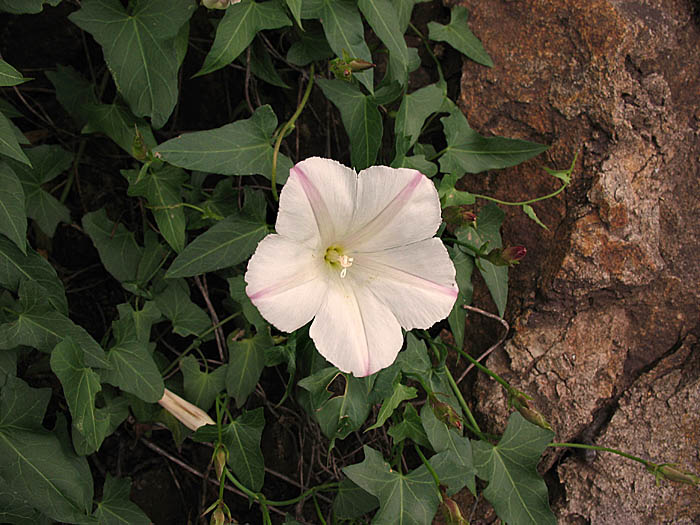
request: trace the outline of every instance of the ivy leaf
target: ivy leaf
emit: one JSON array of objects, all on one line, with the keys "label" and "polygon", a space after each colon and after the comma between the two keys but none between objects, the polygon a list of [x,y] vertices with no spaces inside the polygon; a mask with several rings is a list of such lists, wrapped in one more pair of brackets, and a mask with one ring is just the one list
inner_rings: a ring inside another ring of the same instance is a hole
[{"label": "ivy leaf", "polygon": [[342,374],[345,381],[345,389],[343,394],[331,398],[321,405],[315,413],[316,418],[322,431],[331,441],[331,449],[336,439],[343,439],[362,425],[369,415],[370,407],[368,400],[369,390],[367,386],[367,380],[363,378],[357,378],[349,374]]},{"label": "ivy leaf", "polygon": [[92,522],[87,518],[92,506],[93,484],[89,466],[85,458],[77,456],[60,442],[55,432],[49,432],[43,429],[42,422],[51,393],[50,389],[32,389],[18,378],[9,378],[0,392],[0,458],[0,476],[21,499],[36,507],[41,508],[43,513],[56,521],[74,523]]},{"label": "ivy leaf", "polygon": [[451,11],[451,19],[449,25],[444,25],[434,22],[428,22],[429,38],[432,40],[446,42],[472,60],[478,63],[489,67],[493,67],[493,61],[483,47],[482,43],[476,38],[467,25],[468,11],[464,6],[455,5]]},{"label": "ivy leaf", "polygon": [[25,151],[32,164],[32,168],[16,162],[13,163],[14,170],[22,184],[25,195],[25,204],[28,216],[36,221],[42,231],[50,237],[54,235],[58,222],[70,223],[70,213],[67,207],[42,188],[42,185],[52,180],[69,168],[73,161],[73,155],[59,146],[53,145],[42,145]]},{"label": "ivy leaf", "polygon": [[459,290],[458,297],[452,310],[448,317],[448,322],[455,340],[455,345],[459,348],[463,348],[464,342],[466,315],[466,310],[462,307],[466,304],[470,304],[472,299],[473,289],[471,278],[474,266],[473,258],[467,255],[457,247],[449,247],[448,251],[455,267],[456,271],[456,277]]},{"label": "ivy leaf", "polygon": [[[258,491],[262,488],[264,480],[264,459],[260,447],[260,440],[265,423],[264,416],[264,411],[261,407],[254,410],[245,412],[230,423],[222,426],[222,440],[229,453],[227,463],[235,475],[245,486],[254,491]],[[207,425],[197,430],[192,436],[193,440],[201,442],[210,442],[218,440],[218,428],[212,425]]]},{"label": "ivy leaf", "polygon": [[107,218],[106,212],[103,208],[97,211],[84,215],[82,220],[83,228],[90,238],[97,249],[101,260],[108,272],[121,282],[132,281],[136,279],[138,266],[142,255],[142,248],[137,244],[133,233],[128,230],[121,224],[116,224]]},{"label": "ivy leaf", "polygon": [[318,83],[326,96],[340,111],[343,124],[351,143],[351,161],[354,168],[359,171],[374,164],[380,147],[383,131],[382,117],[372,97],[364,95],[358,87],[341,80],[334,80],[318,79]]},{"label": "ivy leaf", "polygon": [[405,71],[408,66],[409,58],[408,49],[400,26],[397,12],[393,4],[388,0],[358,0],[358,6],[365,18],[376,34],[388,49],[391,57],[400,64]]},{"label": "ivy leaf", "polygon": [[440,182],[440,185],[438,191],[442,207],[445,208],[452,206],[469,205],[475,204],[476,200],[475,196],[468,192],[455,189],[455,185],[461,177],[453,174],[445,174]]},{"label": "ivy leaf", "polygon": [[200,76],[217,70],[229,64],[239,56],[248,46],[259,31],[292,25],[286,13],[280,4],[273,2],[258,3],[254,1],[237,3],[227,8],[223,18],[217,27],[215,39],[201,69],[195,76]]},{"label": "ivy leaf", "polygon": [[161,233],[170,246],[178,253],[185,247],[185,229],[186,223],[184,210],[181,197],[182,185],[188,178],[187,174],[181,169],[170,166],[165,166],[158,170],[148,169],[142,172],[138,170],[125,170],[121,172],[129,182],[128,196],[140,196],[146,198]]},{"label": "ivy leaf", "polygon": [[8,164],[0,161],[0,232],[6,236],[20,249],[23,254],[26,254],[26,236],[27,224],[25,206],[25,196],[21,183],[12,169]]},{"label": "ivy leaf", "polygon": [[528,422],[517,411],[510,416],[506,430],[496,447],[485,441],[474,442],[473,447],[474,462],[478,476],[489,483],[483,494],[486,499],[491,502],[499,517],[506,522],[522,524],[555,524],[556,520],[549,507],[547,486],[536,470],[541,454],[555,434]]},{"label": "ivy leaf", "polygon": [[107,473],[103,489],[103,495],[102,500],[98,502],[93,515],[99,519],[101,525],[149,525],[152,523],[149,517],[130,500],[131,482],[130,478],[116,478]]},{"label": "ivy leaf", "polygon": [[[456,234],[459,241],[480,247],[487,242],[489,249],[502,247],[500,232],[500,227],[505,216],[504,212],[496,205],[490,204],[482,209],[477,218],[477,230],[470,226],[466,226],[457,230]],[[501,317],[503,316],[506,307],[508,294],[508,266],[497,266],[486,260],[479,258],[477,266],[487,286]]]},{"label": "ivy leaf", "polygon": [[160,128],[166,123],[177,101],[178,95],[177,73],[180,65],[177,56],[175,40],[179,30],[188,21],[196,6],[188,0],[140,0],[133,2],[133,8],[129,14],[118,0],[87,0],[82,2],[81,9],[69,16],[72,22],[91,34],[102,47],[106,61],[118,88],[137,116],[150,116],[155,128]]},{"label": "ivy leaf", "polygon": [[33,347],[43,352],[50,353],[57,344],[67,337],[71,338],[84,353],[86,364],[91,367],[106,368],[110,366],[101,347],[84,329],[74,323],[67,317],[57,311],[49,305],[45,289],[38,283],[27,280],[21,282],[18,289],[20,299],[18,305],[13,308],[14,321],[0,325],[0,349],[10,349],[22,345]]},{"label": "ivy leaf", "polygon": [[185,279],[169,280],[165,290],[155,297],[155,303],[162,314],[172,322],[174,332],[184,337],[191,335],[196,336],[202,333],[212,325],[211,319],[201,308],[191,301],[189,288]]},{"label": "ivy leaf", "polygon": [[255,250],[259,242],[267,234],[267,225],[251,221],[236,215],[232,215],[216,224],[189,244],[173,262],[167,272],[166,278],[189,277],[233,266],[246,260]]},{"label": "ivy leaf", "polygon": [[472,459],[472,450],[471,441],[467,438],[462,436],[458,429],[448,428],[446,424],[436,418],[432,408],[426,403],[421,410],[421,422],[431,446],[436,453],[446,453],[448,460],[444,465],[439,458],[431,457],[431,463],[435,467],[440,466],[438,473],[441,481],[448,485],[451,494],[455,493],[465,485],[469,487],[472,494],[476,494],[475,475],[475,470]]},{"label": "ivy leaf", "polygon": [[58,66],[56,71],[47,71],[46,75],[55,87],[57,100],[64,108],[80,125],[84,125],[81,133],[103,133],[129,154],[133,155],[133,145],[136,127],[148,148],[154,148],[156,144],[151,128],[145,120],[135,117],[128,108],[117,102],[110,104],[100,104],[95,94],[94,86],[79,75],[72,67]]},{"label": "ivy leaf", "polygon": [[212,407],[218,394],[226,388],[226,375],[227,365],[221,366],[212,371],[202,372],[196,358],[190,355],[185,357],[180,363],[180,368],[182,372],[185,396],[194,404],[206,411]]},{"label": "ivy leaf", "polygon": [[333,502],[333,510],[335,517],[348,520],[356,519],[380,506],[377,498],[370,494],[350,480],[346,478],[341,480],[338,486],[337,492]]},{"label": "ivy leaf", "polygon": [[102,390],[99,375],[93,370],[86,366],[82,350],[68,337],[64,339],[52,350],[50,360],[51,368],[61,382],[73,420],[73,427],[84,436],[91,450],[98,450],[107,434],[109,419],[104,410],[95,408],[95,400],[97,393]]},{"label": "ivy leaf", "polygon": [[428,375],[432,367],[425,343],[417,339],[416,336],[409,332],[406,337],[406,349],[399,353],[397,360],[401,369],[404,373],[411,374],[423,377]]},{"label": "ivy leaf", "polygon": [[0,59],[0,86],[13,86],[21,84],[32,79],[23,77],[23,75],[12,66],[3,60]]},{"label": "ivy leaf", "polygon": [[226,385],[228,393],[235,398],[237,407],[241,408],[254,389],[265,366],[265,350],[275,345],[268,332],[260,332],[253,337],[239,341],[228,340],[229,358],[226,379]]},{"label": "ivy leaf", "polygon": [[0,155],[4,155],[10,158],[20,162],[26,165],[30,166],[32,165],[20,146],[18,140],[15,130],[16,129],[9,119],[0,111]]},{"label": "ivy leaf", "polygon": [[[263,105],[248,119],[242,119],[219,128],[185,134],[167,141],[156,148],[156,154],[165,161],[176,166],[192,170],[225,175],[247,175],[260,174],[270,179],[273,156],[272,137],[277,125],[277,118],[269,105]],[[279,153],[277,168],[277,182],[281,184],[285,182],[293,163],[285,156]],[[227,14],[238,5],[250,5],[241,3],[235,5],[227,10]]]},{"label": "ivy leaf", "polygon": [[366,431],[381,427],[399,405],[402,401],[412,399],[417,396],[417,390],[413,387],[411,387],[398,383],[393,390],[392,394],[388,397],[384,399],[375,424],[367,428]]},{"label": "ivy leaf", "polygon": [[469,125],[465,117],[458,108],[453,108],[450,115],[441,119],[444,128],[447,144],[440,161],[441,170],[446,173],[478,173],[486,170],[499,169],[516,165],[547,150],[548,146],[523,140],[500,137],[484,137],[475,132]]},{"label": "ivy leaf", "polygon": [[[372,63],[371,53],[364,39],[364,29],[361,17],[353,0],[320,0],[321,6],[319,15],[328,43],[337,57],[344,57],[344,52],[352,58],[358,58]],[[373,90],[373,69],[353,74],[367,89],[371,94]]]},{"label": "ivy leaf", "polygon": [[424,465],[406,475],[394,470],[384,460],[380,453],[365,445],[364,450],[365,458],[362,463],[345,467],[343,471],[352,481],[379,500],[380,508],[371,523],[379,525],[400,523],[405,524],[425,525],[431,523],[436,512],[439,502],[437,490],[434,480]]},{"label": "ivy leaf", "polygon": [[421,88],[410,94],[405,95],[401,102],[396,118],[394,129],[396,137],[405,137],[410,140],[404,149],[408,151],[413,144],[418,140],[423,125],[428,117],[432,114],[438,112],[441,108],[445,99],[446,88],[444,84],[436,83]]},{"label": "ivy leaf", "polygon": [[387,432],[392,438],[395,445],[406,439],[410,439],[415,443],[424,447],[429,447],[431,446],[419,416],[412,404],[406,404],[401,422],[391,427]]},{"label": "ivy leaf", "polygon": [[541,227],[546,230],[550,229],[539,219],[531,205],[523,204],[522,207],[523,212],[532,220]]}]

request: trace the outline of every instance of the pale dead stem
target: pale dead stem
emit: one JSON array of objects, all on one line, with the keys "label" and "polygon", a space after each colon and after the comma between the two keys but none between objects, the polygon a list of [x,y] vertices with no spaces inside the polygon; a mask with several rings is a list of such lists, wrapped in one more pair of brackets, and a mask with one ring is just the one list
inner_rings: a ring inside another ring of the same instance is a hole
[{"label": "pale dead stem", "polygon": [[[484,310],[468,305],[464,305],[463,307],[468,310],[498,321],[505,329],[503,333],[497,342],[489,348],[476,359],[477,362],[480,362],[488,356],[493,351],[501,345],[505,339],[510,329],[509,325],[505,320],[498,316]],[[461,382],[475,365],[472,362],[465,370],[456,381],[457,385]]]}]

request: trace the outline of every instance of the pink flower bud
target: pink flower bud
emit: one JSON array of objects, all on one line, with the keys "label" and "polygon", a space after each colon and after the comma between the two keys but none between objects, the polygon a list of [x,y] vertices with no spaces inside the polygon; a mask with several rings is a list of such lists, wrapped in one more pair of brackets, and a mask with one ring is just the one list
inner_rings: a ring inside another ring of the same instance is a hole
[{"label": "pink flower bud", "polygon": [[452,406],[447,403],[438,400],[434,393],[429,393],[429,402],[437,419],[441,421],[449,427],[455,428],[461,431],[462,429],[462,420]]},{"label": "pink flower bud", "polygon": [[524,258],[527,252],[526,248],[523,246],[512,246],[507,248],[502,251],[501,255],[503,259],[511,264],[517,264],[520,260]]}]

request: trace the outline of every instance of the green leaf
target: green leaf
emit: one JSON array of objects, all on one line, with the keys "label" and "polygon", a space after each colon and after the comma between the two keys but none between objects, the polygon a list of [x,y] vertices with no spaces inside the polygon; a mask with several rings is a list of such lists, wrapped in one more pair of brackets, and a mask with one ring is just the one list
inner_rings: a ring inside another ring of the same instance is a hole
[{"label": "green leaf", "polygon": [[440,160],[441,170],[446,173],[477,173],[487,170],[509,167],[520,163],[547,150],[548,146],[518,139],[512,139],[501,137],[484,137],[475,132],[469,125],[466,119],[459,109],[454,109],[449,116],[441,119],[448,144]]},{"label": "green leaf", "polygon": [[323,433],[331,440],[332,447],[336,439],[343,439],[362,425],[369,415],[370,407],[368,400],[369,391],[366,378],[357,378],[349,374],[341,374],[345,381],[345,389],[343,394],[333,397],[321,405],[316,412],[315,416]]},{"label": "green leaf", "polygon": [[354,168],[359,171],[373,165],[376,160],[381,143],[383,131],[382,117],[376,105],[369,96],[365,96],[358,87],[341,80],[334,80],[318,79],[318,83],[326,96],[340,111],[343,124],[351,143],[351,161]]},{"label": "green leaf", "polygon": [[[448,428],[446,424],[438,420],[429,404],[425,404],[421,410],[421,421],[427,437],[433,450],[438,453],[445,452],[449,459],[447,464],[441,465],[440,480],[450,488],[450,494],[454,494],[464,486],[468,486],[472,494],[476,494],[475,475],[475,470],[472,459],[472,448],[470,440],[462,435],[457,429]],[[436,458],[431,458],[431,464],[437,466],[437,462],[432,461]]]},{"label": "green leaf", "polygon": [[428,22],[429,40],[446,42],[466,56],[476,62],[489,67],[493,67],[493,62],[481,43],[470,30],[467,23],[468,11],[465,7],[456,4],[451,11],[451,19],[449,25],[443,25],[433,22]]},{"label": "green leaf", "polygon": [[324,33],[321,31],[306,30],[303,34],[299,35],[300,39],[292,44],[289,49],[286,57],[289,62],[298,66],[305,66],[315,61],[327,60],[333,58],[334,54],[329,46]]},{"label": "green leaf", "polygon": [[406,337],[406,349],[399,353],[396,361],[401,369],[404,373],[416,375],[420,377],[427,376],[432,368],[426,345],[423,341],[418,340],[413,334],[409,332]]},{"label": "green leaf", "polygon": [[[472,226],[466,226],[457,230],[457,238],[461,241],[479,247],[483,246],[488,241],[488,249],[501,248],[502,244],[500,233],[500,227],[505,216],[504,212],[494,204],[489,204],[482,209],[477,218],[477,227],[476,231]],[[506,307],[508,294],[508,266],[497,266],[482,258],[479,258],[477,266],[499,311],[499,316],[503,316]]]},{"label": "green leaf", "polygon": [[431,0],[391,0],[396,10],[399,30],[401,34],[405,33],[408,27],[410,21],[413,8],[416,3],[422,3]]},{"label": "green leaf", "polygon": [[291,12],[295,20],[301,29],[303,30],[303,28],[301,20],[302,0],[286,0],[287,6]]},{"label": "green leaf", "polygon": [[461,177],[453,174],[445,174],[440,182],[440,185],[438,191],[442,207],[446,208],[450,206],[471,205],[475,203],[476,199],[474,195],[468,192],[455,189],[455,185]]},{"label": "green leaf", "polygon": [[97,249],[103,264],[109,273],[121,282],[134,281],[137,276],[137,269],[142,256],[142,248],[137,244],[133,233],[128,230],[121,224],[116,225],[107,217],[105,209],[103,208],[97,211],[89,213],[83,216],[82,223],[84,229]]},{"label": "green leaf", "polygon": [[[112,389],[103,389],[102,396],[104,403],[104,407],[100,408],[101,416],[107,420],[107,424],[106,435],[109,436],[114,433],[119,426],[129,415],[129,404],[126,398],[112,394]],[[75,427],[74,421],[72,436],[73,447],[78,455],[84,456],[92,454],[97,451]]]},{"label": "green leaf", "polygon": [[[166,162],[187,169],[225,175],[247,175],[260,174],[270,179],[273,156],[272,137],[277,125],[277,118],[269,105],[263,105],[248,119],[242,119],[219,128],[185,134],[167,141],[156,148],[156,154]],[[277,173],[277,182],[283,184],[293,163],[285,156],[280,154],[278,158]]]},{"label": "green leaf", "polygon": [[415,443],[424,447],[429,447],[431,446],[419,416],[412,404],[406,404],[403,415],[402,421],[390,428],[387,433],[392,437],[395,446],[402,441],[410,438]]},{"label": "green leaf", "polygon": [[23,77],[21,73],[12,66],[3,60],[0,59],[0,86],[13,86],[21,84],[32,79]]},{"label": "green leaf", "polygon": [[147,147],[152,149],[156,144],[151,128],[145,120],[135,117],[128,108],[117,102],[110,104],[103,104],[99,103],[94,91],[94,86],[81,77],[76,71],[69,67],[59,66],[56,72],[47,71],[46,75],[55,86],[57,99],[68,113],[80,124],[84,126],[81,133],[103,133],[129,154],[133,155],[132,149],[135,136],[135,127],[138,129]]},{"label": "green leaf", "polygon": [[142,172],[135,170],[123,170],[122,173],[129,182],[128,195],[145,197],[156,221],[160,232],[171,247],[177,252],[183,251],[185,244],[185,215],[181,197],[182,185],[189,178],[183,170],[170,166],[166,166],[158,170],[149,169]]},{"label": "green leaf", "polygon": [[395,409],[399,406],[402,401],[412,399],[417,396],[417,390],[413,387],[411,387],[398,383],[389,397],[384,399],[375,424],[367,428],[366,431],[381,427],[385,422],[393,413]]},{"label": "green leaf", "polygon": [[70,338],[64,338],[52,351],[50,360],[51,368],[61,382],[68,406],[72,415],[74,428],[83,435],[91,449],[98,450],[107,434],[109,420],[104,411],[95,407],[95,399],[97,394],[102,389],[99,375],[85,364],[83,353]]},{"label": "green leaf", "polygon": [[32,165],[26,156],[19,144],[14,125],[10,121],[4,114],[0,112],[0,155],[4,155],[10,158],[18,161],[29,166]]},{"label": "green leaf", "polygon": [[[361,17],[357,9],[356,2],[349,0],[321,0],[320,18],[328,42],[335,55],[343,58],[344,52],[352,58],[358,58],[372,63],[370,50],[364,40],[364,29]],[[373,90],[373,69],[352,75],[360,81],[371,94]]]},{"label": "green leaf", "polygon": [[0,325],[0,349],[10,349],[20,345],[30,346],[43,352],[50,353],[56,345],[66,337],[70,337],[85,354],[86,365],[93,367],[110,367],[101,347],[97,343],[86,331],[49,305],[45,289],[39,284],[32,281],[26,280],[21,282],[18,288],[20,299],[13,312],[16,317],[13,321]]},{"label": "green leaf", "polygon": [[25,208],[25,196],[21,183],[12,169],[8,164],[0,161],[0,232],[6,236],[20,249],[23,254],[26,254],[26,236],[27,224]]},{"label": "green leaf", "polygon": [[279,3],[273,2],[258,3],[252,0],[235,4],[226,9],[225,15],[217,27],[215,39],[212,47],[206,57],[202,68],[195,76],[200,76],[217,70],[228,65],[244,51],[252,41],[257,32],[268,29],[275,29],[286,26],[292,25],[285,11]]},{"label": "green leaf", "polygon": [[378,499],[348,479],[342,479],[338,487],[336,495],[333,502],[333,510],[334,514],[337,518],[349,520],[358,518],[365,514],[370,512],[379,506]]},{"label": "green leaf", "polygon": [[510,523],[539,525],[556,523],[556,519],[549,507],[547,485],[537,472],[537,467],[541,454],[553,437],[554,433],[527,422],[517,411],[510,416],[506,430],[496,447],[485,441],[473,442],[473,454],[477,475],[490,483],[482,494],[493,505],[499,517],[506,522]]},{"label": "green leaf", "polygon": [[[237,478],[248,488],[254,491],[258,491],[262,488],[264,480],[264,460],[260,447],[260,440],[265,423],[264,416],[264,411],[261,407],[254,410],[245,412],[240,416],[227,425],[223,425],[221,430],[223,442],[229,453],[227,463]],[[218,429],[212,425],[208,425],[199,429],[191,436],[194,441],[209,442],[218,440]]]},{"label": "green leaf", "polygon": [[439,501],[437,489],[434,480],[425,465],[405,475],[398,471],[392,469],[384,460],[380,453],[365,445],[364,450],[365,458],[362,463],[345,467],[343,471],[352,481],[379,500],[380,508],[372,522],[376,525],[393,524],[400,523],[406,525],[429,525],[432,521],[438,507]]},{"label": "green leaf", "polygon": [[118,387],[124,391],[135,395],[144,401],[152,403],[156,402],[162,398],[164,389],[164,384],[159,370],[148,347],[148,341],[140,341],[134,337],[129,337],[115,343],[108,352],[108,358],[112,368],[111,370],[101,372],[102,380]]},{"label": "green leaf", "polygon": [[206,313],[190,299],[190,291],[186,281],[183,279],[169,280],[165,290],[155,297],[155,303],[162,314],[172,322],[174,332],[184,337],[191,335],[197,336],[205,331],[212,326],[212,321]]},{"label": "green leaf", "polygon": [[403,69],[407,71],[409,60],[408,49],[399,22],[398,14],[393,4],[388,0],[358,0],[358,6],[367,21],[376,34],[388,49],[391,57],[400,64]]},{"label": "green leaf", "polygon": [[13,487],[0,478],[0,522],[15,525],[50,525],[54,522],[43,515],[23,498],[19,494]]},{"label": "green leaf", "polygon": [[439,111],[445,99],[446,93],[446,88],[444,84],[436,83],[421,88],[410,94],[404,96],[397,114],[394,128],[397,139],[401,136],[411,139],[406,147],[406,152],[418,140],[422,127],[426,120],[430,115]]},{"label": "green leaf", "polygon": [[541,227],[546,230],[550,230],[537,216],[532,206],[523,203],[522,208],[523,212],[532,220]]},{"label": "green leaf", "polygon": [[130,500],[131,482],[130,478],[116,478],[107,473],[103,489],[103,493],[102,500],[98,503],[93,515],[99,519],[100,525],[149,525],[152,523],[149,517]]},{"label": "green leaf", "polygon": [[137,116],[150,116],[155,128],[160,128],[166,123],[177,101],[178,95],[177,73],[179,66],[176,50],[175,39],[182,25],[188,21],[196,6],[189,0],[140,0],[133,2],[133,8],[129,14],[118,0],[84,0],[81,5],[81,9],[68,17],[82,29],[92,34],[96,41],[102,46],[106,62],[118,88]]},{"label": "green leaf", "polygon": [[206,411],[212,407],[218,394],[224,390],[226,386],[226,375],[227,365],[221,366],[212,371],[202,372],[196,358],[190,355],[185,357],[180,363],[180,368],[182,372],[185,395],[191,402]]},{"label": "green leaf", "polygon": [[235,398],[237,407],[241,407],[253,391],[265,366],[265,350],[272,347],[274,343],[268,332],[260,332],[253,337],[239,341],[228,340],[229,360],[226,377],[226,385],[228,393]]},{"label": "green leaf", "polygon": [[186,246],[180,255],[172,263],[166,275],[167,278],[189,277],[233,266],[246,260],[255,250],[259,241],[267,234],[267,226],[241,217],[236,215],[232,215],[212,227],[206,232],[198,236],[193,242]]},{"label": "green leaf", "polygon": [[273,86],[279,87],[290,90],[290,86],[284,82],[275,68],[270,54],[260,40],[256,40],[252,46],[252,51],[250,57],[250,70],[255,76]]},{"label": "green leaf", "polygon": [[466,315],[466,311],[462,306],[471,303],[473,291],[473,287],[471,279],[474,266],[473,258],[467,255],[457,247],[449,247],[448,251],[453,261],[456,271],[456,276],[459,289],[458,297],[452,310],[448,317],[448,322],[455,340],[455,345],[459,348],[463,348],[464,342]]},{"label": "green leaf", "polygon": [[33,167],[11,161],[14,170],[22,184],[25,196],[25,204],[28,216],[36,221],[42,231],[50,237],[54,235],[58,222],[70,223],[70,213],[67,207],[42,188],[42,185],[52,180],[65,171],[72,165],[73,155],[59,146],[53,145],[42,145],[25,151]]},{"label": "green leaf", "polygon": [[41,508],[43,513],[57,521],[73,523],[85,523],[92,504],[93,486],[89,465],[84,457],[78,457],[60,442],[55,432],[49,432],[43,429],[42,422],[51,393],[50,389],[33,389],[18,379],[10,377],[0,392],[0,476],[21,499],[36,507]]},{"label": "green leaf", "polygon": [[229,287],[229,291],[232,299],[238,303],[241,307],[243,314],[247,321],[255,326],[257,332],[264,331],[268,326],[268,324],[261,315],[258,309],[253,305],[251,300],[245,292],[246,285],[243,274],[236,277],[228,279]]},{"label": "green leaf", "polygon": [[14,14],[33,14],[41,12],[44,4],[55,6],[59,4],[61,0],[0,0],[0,11],[5,11]]}]

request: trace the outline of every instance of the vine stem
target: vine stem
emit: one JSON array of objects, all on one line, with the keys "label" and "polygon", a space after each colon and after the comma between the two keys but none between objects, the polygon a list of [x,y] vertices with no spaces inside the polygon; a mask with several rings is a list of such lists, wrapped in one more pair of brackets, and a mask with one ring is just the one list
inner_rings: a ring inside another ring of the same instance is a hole
[{"label": "vine stem", "polygon": [[612,453],[640,463],[649,468],[653,468],[659,466],[654,463],[616,449],[592,445],[576,443],[559,443],[553,442],[548,444],[549,447],[557,447],[576,448],[592,450]]},{"label": "vine stem", "polygon": [[304,94],[300,103],[295,112],[280,130],[274,146],[271,173],[271,184],[272,194],[275,201],[279,201],[276,185],[277,160],[281,143],[287,132],[294,124],[300,115],[308,100],[314,81],[314,65],[312,62],[310,69],[308,82]]},{"label": "vine stem", "polygon": [[440,501],[442,502],[443,498],[440,489],[440,480],[436,472],[432,466],[426,458],[420,449],[419,445],[415,444],[414,443],[414,447],[422,462],[426,467],[429,472],[433,478]]}]

